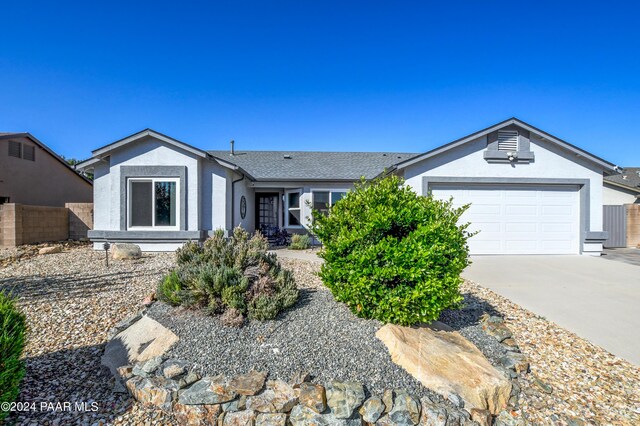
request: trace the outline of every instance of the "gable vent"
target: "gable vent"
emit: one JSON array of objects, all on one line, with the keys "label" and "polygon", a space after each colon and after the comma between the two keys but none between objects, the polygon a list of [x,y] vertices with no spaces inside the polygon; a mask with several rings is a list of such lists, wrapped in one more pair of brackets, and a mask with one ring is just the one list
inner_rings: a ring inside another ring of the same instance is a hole
[{"label": "gable vent", "polygon": [[14,157],[21,158],[21,143],[19,142],[13,141],[9,141],[8,148],[8,155]]},{"label": "gable vent", "polygon": [[23,158],[24,160],[35,161],[35,148],[34,146],[24,145],[23,148]]},{"label": "gable vent", "polygon": [[507,151],[516,152],[518,149],[518,131],[502,130],[504,131],[498,131],[498,151]]}]

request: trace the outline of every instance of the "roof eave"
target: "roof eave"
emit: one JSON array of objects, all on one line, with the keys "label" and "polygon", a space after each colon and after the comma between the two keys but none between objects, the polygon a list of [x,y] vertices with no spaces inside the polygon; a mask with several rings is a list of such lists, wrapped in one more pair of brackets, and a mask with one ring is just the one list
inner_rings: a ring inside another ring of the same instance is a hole
[{"label": "roof eave", "polygon": [[399,170],[416,163],[443,153],[500,129],[506,126],[513,124],[540,135],[545,139],[549,140],[565,149],[580,155],[584,158],[602,167],[606,171],[612,173],[619,173],[620,169],[618,166],[590,153],[567,142],[518,119],[514,117],[511,118],[451,142],[401,162],[394,164]]},{"label": "roof eave", "polygon": [[112,151],[144,137],[150,136],[162,141],[178,147],[186,151],[206,159],[208,155],[206,151],[197,148],[151,129],[146,129],[139,132],[92,151],[93,156],[103,156],[108,154]]},{"label": "roof eave", "polygon": [[614,186],[624,189],[640,194],[640,188],[626,185],[613,181],[605,179],[603,184],[608,184]]}]

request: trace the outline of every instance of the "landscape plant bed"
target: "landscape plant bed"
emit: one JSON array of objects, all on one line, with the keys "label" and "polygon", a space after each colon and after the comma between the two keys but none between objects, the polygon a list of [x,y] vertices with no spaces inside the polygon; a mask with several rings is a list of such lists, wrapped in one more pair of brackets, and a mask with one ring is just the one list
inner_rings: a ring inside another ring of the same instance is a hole
[{"label": "landscape plant bed", "polygon": [[[155,291],[159,279],[174,263],[174,254],[145,254],[140,260],[112,262],[108,269],[104,265],[104,254],[84,246],[67,248],[61,253],[18,260],[0,268],[0,287],[14,290],[32,333],[28,336],[25,354],[27,371],[19,399],[23,401],[60,401],[71,400],[99,402],[99,412],[25,413],[9,417],[18,424],[44,424],[57,419],[62,424],[106,422],[110,424],[174,424],[173,419],[156,409],[142,406],[126,395],[113,393],[109,372],[101,368],[100,360],[110,327],[137,312],[144,297]],[[461,289],[466,301],[477,303],[476,308],[444,315],[443,319],[477,345],[491,359],[496,358],[470,334],[481,332],[478,323],[464,327],[460,325],[472,323],[481,309],[503,316],[522,350],[531,360],[531,374],[520,380],[523,390],[519,401],[531,424],[564,424],[551,419],[570,417],[584,420],[589,424],[640,424],[640,402],[637,391],[640,387],[640,369],[558,326],[475,283],[465,282]],[[300,287],[304,290],[322,285],[315,274],[319,263],[292,259],[281,259],[282,266],[292,270]],[[552,394],[544,393],[532,382],[535,376],[552,387]],[[217,343],[212,339],[205,339],[211,346]]]}]

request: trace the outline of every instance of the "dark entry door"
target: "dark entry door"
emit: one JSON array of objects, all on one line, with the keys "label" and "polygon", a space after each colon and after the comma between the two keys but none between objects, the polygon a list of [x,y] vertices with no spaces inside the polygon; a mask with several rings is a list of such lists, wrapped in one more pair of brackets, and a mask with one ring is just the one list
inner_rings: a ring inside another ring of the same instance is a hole
[{"label": "dark entry door", "polygon": [[256,219],[257,229],[263,231],[263,233],[278,226],[279,204],[279,193],[256,193]]}]

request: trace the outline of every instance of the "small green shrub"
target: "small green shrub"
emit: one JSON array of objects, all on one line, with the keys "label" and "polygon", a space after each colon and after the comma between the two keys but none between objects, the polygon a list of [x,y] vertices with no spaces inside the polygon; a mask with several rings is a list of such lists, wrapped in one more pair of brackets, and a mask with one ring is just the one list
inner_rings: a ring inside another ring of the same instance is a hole
[{"label": "small green shrub", "polygon": [[[13,402],[18,397],[20,384],[25,374],[24,362],[20,359],[25,345],[26,323],[26,318],[17,308],[15,304],[15,300],[0,291],[0,404]],[[8,411],[4,410],[0,410],[0,422],[8,415]]]},{"label": "small green shrub", "polygon": [[280,311],[293,305],[297,301],[298,291],[293,276],[290,271],[282,269],[275,255],[267,253],[268,241],[258,233],[250,238],[246,231],[238,226],[230,238],[225,238],[222,231],[218,231],[202,245],[194,242],[187,243],[176,252],[177,267],[163,278],[158,287],[158,298],[170,304],[203,309],[211,315],[224,314],[221,318],[224,323],[230,325],[242,325],[245,316],[254,319],[263,320],[275,318]]},{"label": "small green shrub", "polygon": [[307,249],[311,246],[311,237],[307,234],[294,234],[291,238],[291,243],[289,246],[290,249],[298,250],[302,250]]},{"label": "small green shrub", "polygon": [[358,316],[404,325],[435,321],[443,310],[457,306],[462,300],[459,290],[461,272],[468,264],[468,251],[467,240],[471,235],[467,230],[467,224],[459,225],[458,220],[468,206],[453,208],[451,202],[437,200],[430,196],[419,196],[398,177],[392,176],[368,183],[362,181],[326,214],[313,211],[312,231],[324,243],[320,256],[325,260],[319,275],[337,300],[343,302]]}]

